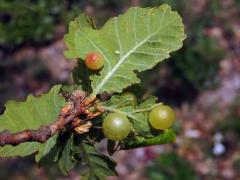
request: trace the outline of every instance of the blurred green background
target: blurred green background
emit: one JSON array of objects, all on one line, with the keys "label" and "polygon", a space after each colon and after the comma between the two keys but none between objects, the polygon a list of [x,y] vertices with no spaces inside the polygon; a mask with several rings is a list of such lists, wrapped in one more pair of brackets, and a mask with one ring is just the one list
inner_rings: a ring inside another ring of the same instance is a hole
[{"label": "blurred green background", "polygon": [[[142,87],[159,98],[159,101],[169,104],[175,107],[178,120],[174,127],[178,136],[176,143],[168,145],[151,147],[116,153],[114,157],[119,163],[118,167],[119,179],[149,179],[153,180],[168,179],[240,179],[240,154],[239,150],[240,130],[240,0],[234,0],[128,0],[117,1],[113,0],[34,0],[0,0],[0,113],[4,112],[4,104],[8,99],[23,100],[30,93],[37,95],[48,90],[53,85],[58,83],[71,84],[70,72],[75,67],[75,61],[66,60],[62,53],[65,48],[63,41],[63,36],[67,31],[67,25],[69,21],[82,12],[94,17],[99,29],[109,17],[115,16],[126,11],[129,6],[152,7],[167,3],[180,13],[183,18],[187,35],[183,48],[172,54],[170,59],[156,66],[153,70],[147,71],[139,75],[143,82]],[[19,158],[5,159],[0,160],[0,179],[53,179],[64,178],[56,167],[40,168],[33,164],[33,156],[23,160]],[[81,169],[75,169],[69,174],[68,179],[73,179],[79,176]]]}]

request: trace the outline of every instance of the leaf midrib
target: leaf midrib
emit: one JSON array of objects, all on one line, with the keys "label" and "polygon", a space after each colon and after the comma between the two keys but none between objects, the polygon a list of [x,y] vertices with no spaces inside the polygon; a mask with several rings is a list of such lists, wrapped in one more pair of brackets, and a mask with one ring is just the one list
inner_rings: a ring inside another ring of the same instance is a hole
[{"label": "leaf midrib", "polygon": [[128,56],[130,55],[138,48],[142,45],[150,38],[156,34],[156,32],[148,36],[141,42],[136,46],[134,47],[125,54],[117,63],[112,70],[108,73],[107,74],[103,79],[99,85],[95,88],[92,94],[92,96],[94,96],[98,94],[101,89],[105,84],[111,77],[115,72],[116,71],[117,71],[119,67]]},{"label": "leaf midrib", "polygon": [[[108,73],[107,74],[100,83],[94,90],[92,94],[90,95],[92,96],[96,96],[100,91],[105,84],[111,77],[115,72],[116,71],[117,71],[119,67],[125,60],[130,55],[138,48],[142,45],[149,39],[153,36],[157,34],[163,27],[161,27],[162,23],[161,21],[160,26],[160,28],[158,29],[153,33],[149,35],[138,44],[127,52],[117,63],[112,70]],[[161,20],[163,19],[167,10],[167,7],[164,11],[163,16],[162,14]],[[166,27],[174,21],[175,19],[173,20],[164,27]]]}]

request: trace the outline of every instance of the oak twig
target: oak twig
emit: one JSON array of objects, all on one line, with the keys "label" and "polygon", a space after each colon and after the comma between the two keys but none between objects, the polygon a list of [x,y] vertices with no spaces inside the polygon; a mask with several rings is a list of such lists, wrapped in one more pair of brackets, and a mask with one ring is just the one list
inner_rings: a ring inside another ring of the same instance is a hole
[{"label": "oak twig", "polygon": [[89,104],[93,103],[95,99],[88,100],[90,99],[85,98],[86,94],[73,92],[72,94],[74,97],[69,98],[69,102],[64,105],[59,114],[58,119],[54,122],[50,124],[39,127],[39,129],[35,130],[29,130],[29,129],[19,132],[13,133],[8,130],[6,130],[2,132],[0,132],[0,146],[11,145],[15,146],[25,142],[36,142],[43,143],[45,142],[57,132],[62,129],[68,124],[72,122],[81,115],[83,114],[89,117],[89,114],[85,114],[88,112],[86,109]]}]

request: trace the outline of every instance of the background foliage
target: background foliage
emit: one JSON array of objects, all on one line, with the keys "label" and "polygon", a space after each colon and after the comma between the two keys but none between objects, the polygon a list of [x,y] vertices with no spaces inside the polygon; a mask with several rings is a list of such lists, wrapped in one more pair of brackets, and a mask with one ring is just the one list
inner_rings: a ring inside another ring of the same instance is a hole
[{"label": "background foliage", "polygon": [[77,15],[78,10],[75,10],[77,3],[71,3],[63,0],[59,1],[58,0],[48,1],[43,1],[39,0],[35,1],[26,0],[20,1],[10,0],[12,1],[4,0],[0,2],[0,20],[1,18],[0,26],[0,45],[4,48],[8,49],[11,48],[11,49],[23,44],[30,44],[34,45],[41,43],[48,42],[53,39],[56,35],[56,26],[65,23],[67,24],[70,19]]}]

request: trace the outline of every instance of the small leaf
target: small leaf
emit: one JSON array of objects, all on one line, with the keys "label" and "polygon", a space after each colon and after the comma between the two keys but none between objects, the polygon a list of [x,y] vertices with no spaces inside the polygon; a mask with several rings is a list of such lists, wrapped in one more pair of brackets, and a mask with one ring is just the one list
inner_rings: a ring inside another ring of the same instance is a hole
[{"label": "small leaf", "polygon": [[149,120],[149,113],[157,104],[156,105],[157,98],[153,96],[151,96],[145,100],[138,105],[135,110],[130,113],[132,114],[129,114],[130,118],[131,121],[135,130],[142,135],[146,137],[152,137],[152,130],[149,124],[148,118]]},{"label": "small leaf", "polygon": [[131,113],[136,106],[137,102],[137,100],[134,94],[130,93],[127,92],[120,95],[115,95],[111,97],[111,99],[105,102],[102,102],[102,106],[105,107],[103,108],[109,111],[119,112],[122,113],[127,114]]},{"label": "small leaf", "polygon": [[[49,124],[57,119],[59,112],[61,108],[65,103],[65,99],[59,95],[60,88],[61,90],[61,85],[57,85],[52,88],[48,93],[43,95],[39,97],[35,97],[30,94],[25,102],[19,102],[11,101],[7,102],[6,107],[4,114],[0,116],[0,132],[5,130],[9,130],[12,132],[17,132],[22,131],[28,129],[38,129],[40,126]],[[3,147],[0,147],[0,157],[19,156],[26,156],[31,154],[35,152],[40,148],[41,152],[50,150],[48,146],[49,142],[42,144],[35,142],[26,142],[14,147],[15,146],[7,145]]]},{"label": "small leaf", "polygon": [[87,53],[91,51],[99,51],[104,57],[105,63],[99,74],[95,74],[90,76],[93,91],[92,96],[104,92],[122,92],[122,89],[139,82],[136,72],[144,71],[150,69],[158,63],[167,58],[168,58],[170,53],[180,48],[184,39],[185,39],[184,28],[181,17],[167,5],[163,5],[157,8],[146,8],[132,7],[124,14],[111,19],[99,30],[95,30],[91,28],[82,26],[74,29],[75,31],[75,36],[66,40],[72,42],[72,46],[68,48],[75,52],[74,56],[79,58],[84,59]]},{"label": "small leaf", "polygon": [[131,149],[136,148],[149,146],[156,145],[165,144],[170,143],[175,141],[176,137],[175,132],[171,129],[166,129],[161,134],[154,137],[147,138],[143,137],[137,137],[133,140],[134,139],[123,141],[122,145],[122,149]]},{"label": "small leaf", "polygon": [[[43,160],[41,159],[49,155],[50,153],[51,155],[51,151],[55,148],[57,138],[57,134],[55,135],[49,139],[44,144],[39,147],[37,155],[35,156],[35,160],[36,162],[40,162],[40,160]],[[51,160],[55,158],[54,157],[52,158],[51,159]],[[49,156],[48,159],[50,159]],[[55,154],[54,155],[55,157]]]},{"label": "small leaf", "polygon": [[69,49],[65,51],[64,54],[67,58],[76,58],[78,57],[77,53],[78,54],[75,48],[75,35],[76,31],[80,28],[87,27],[91,28],[95,26],[92,19],[89,17],[83,14],[80,15],[80,16],[76,18],[72,21],[69,24],[69,32],[64,37],[64,41],[66,45],[68,48]]},{"label": "small leaf", "polygon": [[61,157],[65,147],[71,137],[71,135],[70,133],[66,131],[62,131],[62,132],[55,135],[47,141],[49,143],[45,146],[49,146],[45,149],[39,148],[39,152],[38,153],[35,157],[36,162],[40,165],[42,166],[57,165],[54,163],[58,162]]},{"label": "small leaf", "polygon": [[61,171],[64,175],[67,175],[70,170],[75,167],[76,163],[77,162],[73,161],[72,152],[71,150],[73,142],[73,137],[71,136],[67,141],[66,145],[65,145],[60,158],[58,162],[59,167]]},{"label": "small leaf", "polygon": [[104,180],[109,176],[117,176],[117,173],[115,169],[116,163],[107,156],[104,155],[99,153],[96,151],[94,146],[89,144],[83,143],[82,144],[82,149],[83,149],[87,164],[88,164],[90,170],[88,175],[88,179],[91,180]]},{"label": "small leaf", "polygon": [[152,137],[153,135],[153,131],[150,126],[148,120],[149,113],[155,106],[160,105],[156,103],[157,98],[153,96],[148,97],[148,98],[141,102],[137,106],[136,97],[131,93],[125,93],[122,95],[116,95],[112,96],[110,100],[102,103],[102,105],[104,109],[109,111],[122,113],[126,115],[130,120],[133,126],[134,130],[135,130],[140,134],[146,137]]}]

